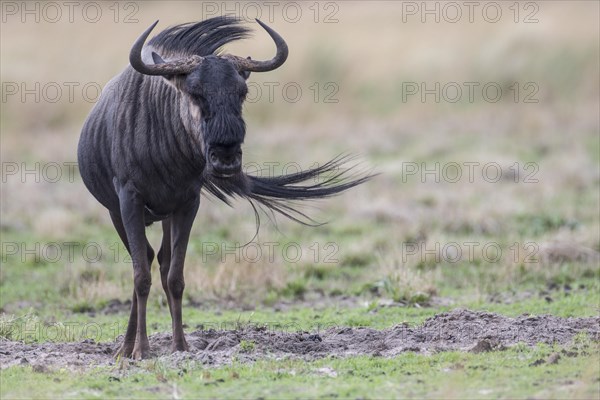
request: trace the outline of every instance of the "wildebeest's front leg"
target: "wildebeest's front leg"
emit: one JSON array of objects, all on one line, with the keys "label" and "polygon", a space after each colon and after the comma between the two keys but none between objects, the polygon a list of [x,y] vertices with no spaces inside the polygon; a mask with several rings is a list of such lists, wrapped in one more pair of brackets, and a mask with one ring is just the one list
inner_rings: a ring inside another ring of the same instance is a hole
[{"label": "wildebeest's front leg", "polygon": [[[146,308],[147,300],[151,285],[151,275],[150,266],[148,258],[148,244],[145,233],[144,210],[144,203],[135,189],[132,184],[126,184],[121,186],[117,186],[120,205],[121,217],[126,234],[130,253],[133,263],[135,296],[137,299],[137,318],[135,342],[131,356],[136,359],[146,358],[149,354],[149,344],[146,327]],[[133,309],[130,318],[136,317]],[[131,319],[128,327],[132,326]]]},{"label": "wildebeest's front leg", "polygon": [[173,332],[173,338],[172,351],[188,351],[188,345],[185,339],[182,324],[182,298],[185,285],[183,272],[185,256],[191,230],[199,205],[199,197],[197,197],[186,204],[186,206],[175,213],[171,219],[171,262],[167,280],[168,290],[170,294],[171,302],[171,309]]},{"label": "wildebeest's front leg", "polygon": [[[123,343],[115,354],[115,357],[131,357],[135,343],[137,328],[137,296],[134,288],[132,298],[130,316],[128,322],[127,329],[125,334]],[[126,232],[120,215],[112,212],[109,213],[114,226],[129,254],[131,254]],[[147,242],[147,248],[148,266],[151,265],[154,257],[154,253],[149,243]]]}]

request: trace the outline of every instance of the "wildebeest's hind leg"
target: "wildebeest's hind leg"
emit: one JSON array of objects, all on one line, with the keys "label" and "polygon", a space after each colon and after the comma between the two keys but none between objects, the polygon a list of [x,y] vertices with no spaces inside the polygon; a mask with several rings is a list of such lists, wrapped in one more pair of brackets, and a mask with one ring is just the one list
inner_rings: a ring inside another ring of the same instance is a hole
[{"label": "wildebeest's hind leg", "polygon": [[[130,315],[123,343],[114,355],[116,357],[131,357],[135,343],[135,339],[137,327],[137,297],[134,289],[133,291]],[[110,216],[114,226],[129,254],[130,253],[129,246],[121,217],[113,212],[110,212]],[[154,253],[149,243],[147,241],[147,249],[148,265],[151,265],[154,257]]]},{"label": "wildebeest's hind leg", "polygon": [[191,230],[199,205],[199,197],[196,197],[175,213],[173,215],[171,219],[171,263],[167,278],[167,284],[171,299],[171,309],[173,332],[173,336],[172,351],[187,351],[189,348],[184,336],[182,321],[182,298],[185,285],[183,272],[185,256]]},{"label": "wildebeest's hind leg", "polygon": [[161,282],[166,296],[169,309],[172,318],[171,294],[168,287],[168,274],[170,269],[171,259],[171,219],[166,219],[162,221],[163,235],[160,249],[157,258],[160,266]]}]

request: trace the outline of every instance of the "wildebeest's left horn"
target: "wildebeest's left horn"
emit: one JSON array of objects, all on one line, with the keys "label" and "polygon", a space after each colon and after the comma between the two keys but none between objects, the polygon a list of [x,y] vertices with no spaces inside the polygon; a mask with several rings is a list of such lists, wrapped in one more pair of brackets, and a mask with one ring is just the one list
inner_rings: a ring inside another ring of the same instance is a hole
[{"label": "wildebeest's left horn", "polygon": [[223,57],[230,59],[237,67],[240,71],[263,72],[274,70],[283,64],[286,60],[288,56],[288,48],[286,43],[282,37],[276,32],[258,19],[255,20],[263,27],[271,37],[275,43],[277,48],[277,52],[274,58],[268,61],[258,61],[231,55],[224,55]]},{"label": "wildebeest's left horn", "polygon": [[157,20],[154,24],[149,27],[136,41],[131,49],[129,58],[131,66],[140,73],[147,75],[173,75],[190,73],[192,71],[203,61],[203,58],[197,55],[194,55],[174,61],[170,61],[158,64],[145,64],[142,59],[141,53],[146,40],[153,29],[159,21]]}]

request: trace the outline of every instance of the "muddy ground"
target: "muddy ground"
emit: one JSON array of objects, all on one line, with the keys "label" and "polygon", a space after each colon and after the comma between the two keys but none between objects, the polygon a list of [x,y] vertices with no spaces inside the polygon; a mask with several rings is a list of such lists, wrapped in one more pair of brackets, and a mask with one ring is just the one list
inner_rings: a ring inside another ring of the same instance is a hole
[{"label": "muddy ground", "polygon": [[[221,330],[209,329],[197,330],[186,335],[191,352],[169,354],[171,335],[166,333],[151,335],[150,340],[153,356],[159,357],[169,365],[176,366],[184,362],[198,362],[208,366],[219,366],[231,363],[234,358],[246,362],[269,358],[297,358],[309,360],[325,357],[342,357],[360,355],[371,355],[389,357],[408,351],[426,353],[455,350],[476,352],[500,350],[520,342],[532,345],[539,343],[568,344],[577,333],[587,332],[593,340],[600,341],[600,317],[580,318],[563,318],[546,315],[542,316],[522,315],[514,319],[493,313],[464,310],[455,310],[434,316],[419,326],[397,325],[384,331],[369,328],[325,327],[321,330],[312,332],[293,332],[275,327],[245,326],[235,330]],[[96,343],[90,339],[80,342],[32,344],[5,340],[0,341],[0,365],[5,368],[15,365],[31,365],[37,370],[60,368],[77,369],[114,365],[113,355],[123,337],[119,337],[116,342]]]}]

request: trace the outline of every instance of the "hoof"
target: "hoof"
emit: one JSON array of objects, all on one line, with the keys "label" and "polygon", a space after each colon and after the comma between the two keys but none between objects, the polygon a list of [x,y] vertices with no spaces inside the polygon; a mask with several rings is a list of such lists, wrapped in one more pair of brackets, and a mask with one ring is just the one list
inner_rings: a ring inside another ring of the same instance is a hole
[{"label": "hoof", "polygon": [[150,358],[150,350],[149,345],[143,346],[138,345],[136,341],[136,345],[133,350],[131,357],[135,360],[140,360]]},{"label": "hoof", "polygon": [[119,348],[113,355],[114,360],[115,359],[122,358],[130,358],[132,355],[134,346],[133,343],[123,343]]},{"label": "hoof", "polygon": [[185,340],[184,338],[182,341],[175,342],[175,341],[172,343],[171,350],[172,353],[179,351],[189,351],[189,346]]}]

